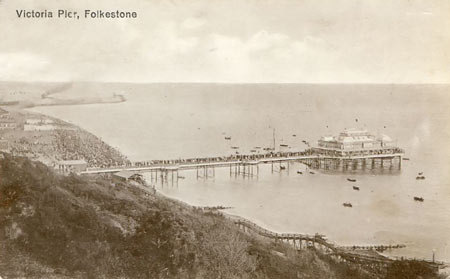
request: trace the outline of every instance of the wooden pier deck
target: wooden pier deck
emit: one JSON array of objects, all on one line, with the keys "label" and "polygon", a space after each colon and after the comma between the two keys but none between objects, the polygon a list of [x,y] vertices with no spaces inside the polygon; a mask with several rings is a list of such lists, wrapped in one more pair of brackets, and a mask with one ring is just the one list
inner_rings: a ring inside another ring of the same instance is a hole
[{"label": "wooden pier deck", "polygon": [[200,168],[204,168],[227,167],[235,165],[257,165],[265,163],[278,163],[294,161],[303,162],[322,162],[326,162],[330,160],[335,161],[351,161],[355,162],[358,160],[369,159],[377,159],[382,160],[402,157],[404,153],[376,154],[345,156],[337,156],[317,154],[313,154],[309,151],[301,152],[270,153],[250,155],[219,157],[202,158],[154,161],[136,162],[126,166],[122,166],[105,168],[90,168],[79,173],[82,174],[93,174],[112,173],[126,170],[134,172],[165,171],[171,171],[186,170]]}]

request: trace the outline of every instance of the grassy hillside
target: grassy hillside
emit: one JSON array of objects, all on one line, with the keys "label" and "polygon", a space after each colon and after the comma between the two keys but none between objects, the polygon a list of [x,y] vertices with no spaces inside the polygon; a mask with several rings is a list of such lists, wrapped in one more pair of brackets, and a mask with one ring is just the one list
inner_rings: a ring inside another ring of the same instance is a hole
[{"label": "grassy hillside", "polygon": [[0,275],[4,278],[179,278],[375,278],[346,264],[337,264],[327,257],[312,250],[297,252],[285,245],[267,242],[247,235],[238,230],[230,221],[216,214],[206,213],[176,203],[165,198],[150,195],[143,190],[129,184],[114,184],[109,179],[97,177],[57,176],[43,164],[22,158],[6,155],[0,155]]}]

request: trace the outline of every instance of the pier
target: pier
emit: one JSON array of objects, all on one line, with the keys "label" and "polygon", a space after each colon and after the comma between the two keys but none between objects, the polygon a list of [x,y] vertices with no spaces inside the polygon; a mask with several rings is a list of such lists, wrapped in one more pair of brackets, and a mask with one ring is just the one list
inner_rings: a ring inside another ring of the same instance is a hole
[{"label": "pier", "polygon": [[128,171],[137,173],[150,172],[150,183],[169,183],[173,184],[178,182],[180,171],[196,169],[196,179],[207,179],[215,177],[215,168],[228,166],[230,177],[241,177],[249,179],[258,178],[261,164],[271,164],[271,173],[285,171],[289,173],[290,162],[297,162],[305,164],[310,168],[328,171],[339,171],[343,172],[350,171],[383,169],[400,170],[404,153],[388,136],[384,135],[377,137],[364,130],[348,129],[337,136],[324,136],[319,140],[316,147],[311,147],[303,151],[291,152],[282,151],[274,152],[274,148],[268,149],[263,153],[239,154],[226,156],[165,160],[151,160],[128,163],[127,165],[104,168],[88,168],[78,173],[83,174],[104,174]]},{"label": "pier", "polygon": [[374,151],[370,150],[357,150],[343,154],[339,154],[331,152],[319,152],[315,149],[308,149],[304,151],[296,152],[271,152],[259,154],[245,155],[234,155],[219,157],[196,158],[169,160],[154,160],[135,162],[128,165],[106,168],[89,168],[78,173],[83,174],[100,174],[113,173],[126,170],[138,173],[143,172],[150,172],[155,173],[155,176],[173,176],[175,180],[179,171],[197,169],[197,178],[203,178],[214,177],[216,167],[228,167],[230,170],[230,175],[242,175],[248,177],[256,177],[259,173],[259,164],[272,164],[272,172],[284,169],[289,170],[289,162],[298,162],[303,163],[312,168],[328,170],[334,169],[344,171],[348,170],[369,169],[385,168],[394,169],[401,169],[401,159],[404,153],[402,149],[398,148],[385,148]]}]

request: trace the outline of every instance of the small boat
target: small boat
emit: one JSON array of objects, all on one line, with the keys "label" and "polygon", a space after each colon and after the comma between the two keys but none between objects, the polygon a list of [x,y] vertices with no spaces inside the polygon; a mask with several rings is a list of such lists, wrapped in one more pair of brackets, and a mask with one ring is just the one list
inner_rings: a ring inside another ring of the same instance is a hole
[{"label": "small boat", "polygon": [[419,172],[418,175],[423,175],[423,172]]},{"label": "small boat", "polygon": [[358,191],[361,189],[357,186],[353,186],[354,191],[355,190],[359,190]]},{"label": "small boat", "polygon": [[403,158],[401,159],[407,161],[411,159],[404,157],[406,158]]},{"label": "small boat", "polygon": [[343,203],[343,206],[346,207],[352,207],[352,204],[350,203]]},{"label": "small boat", "polygon": [[257,146],[253,148],[257,149],[261,149],[261,147]]},{"label": "small boat", "polygon": [[311,174],[316,174],[312,171],[308,172]]},{"label": "small boat", "polygon": [[301,171],[297,171],[297,174],[303,174],[303,172]]},{"label": "small boat", "polygon": [[294,137],[296,137],[296,134],[291,135]]},{"label": "small boat", "polygon": [[356,182],[356,179],[348,178],[346,179],[350,182]]},{"label": "small boat", "polygon": [[185,179],[185,177],[183,176],[178,176],[179,179]]},{"label": "small boat", "polygon": [[416,180],[424,180],[425,178],[425,176],[421,175],[422,176],[418,176],[417,175]]},{"label": "small boat", "polygon": [[254,149],[250,151],[253,153],[257,151]]},{"label": "small boat", "polygon": [[231,140],[231,137],[225,137],[225,140]]},{"label": "small boat", "polygon": [[425,200],[421,197],[414,197],[414,201],[418,201],[422,202]]},{"label": "small boat", "polygon": [[239,149],[239,147],[235,146],[230,147],[233,149]]},{"label": "small boat", "polygon": [[288,145],[286,144],[280,144],[280,147],[288,147]]},{"label": "small boat", "polygon": [[285,170],[287,168],[284,166],[280,166],[280,170]]}]

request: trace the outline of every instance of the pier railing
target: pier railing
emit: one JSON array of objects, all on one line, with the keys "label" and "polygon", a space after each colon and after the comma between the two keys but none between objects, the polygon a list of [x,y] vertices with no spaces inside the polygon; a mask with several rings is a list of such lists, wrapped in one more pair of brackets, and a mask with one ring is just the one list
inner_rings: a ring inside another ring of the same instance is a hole
[{"label": "pier railing", "polygon": [[327,154],[320,154],[310,149],[304,151],[294,152],[272,152],[259,154],[243,155],[235,155],[216,157],[195,158],[168,160],[157,160],[141,161],[119,166],[113,166],[106,168],[99,168],[91,167],[80,173],[84,174],[95,173],[107,173],[118,172],[123,170],[138,171],[161,170],[170,170],[187,169],[199,167],[214,167],[227,166],[235,164],[254,164],[289,161],[298,161],[316,159],[320,160],[325,159],[350,160],[377,158],[390,158],[403,156],[403,150],[396,148],[376,151],[365,153],[356,153],[344,156],[331,153]]}]

